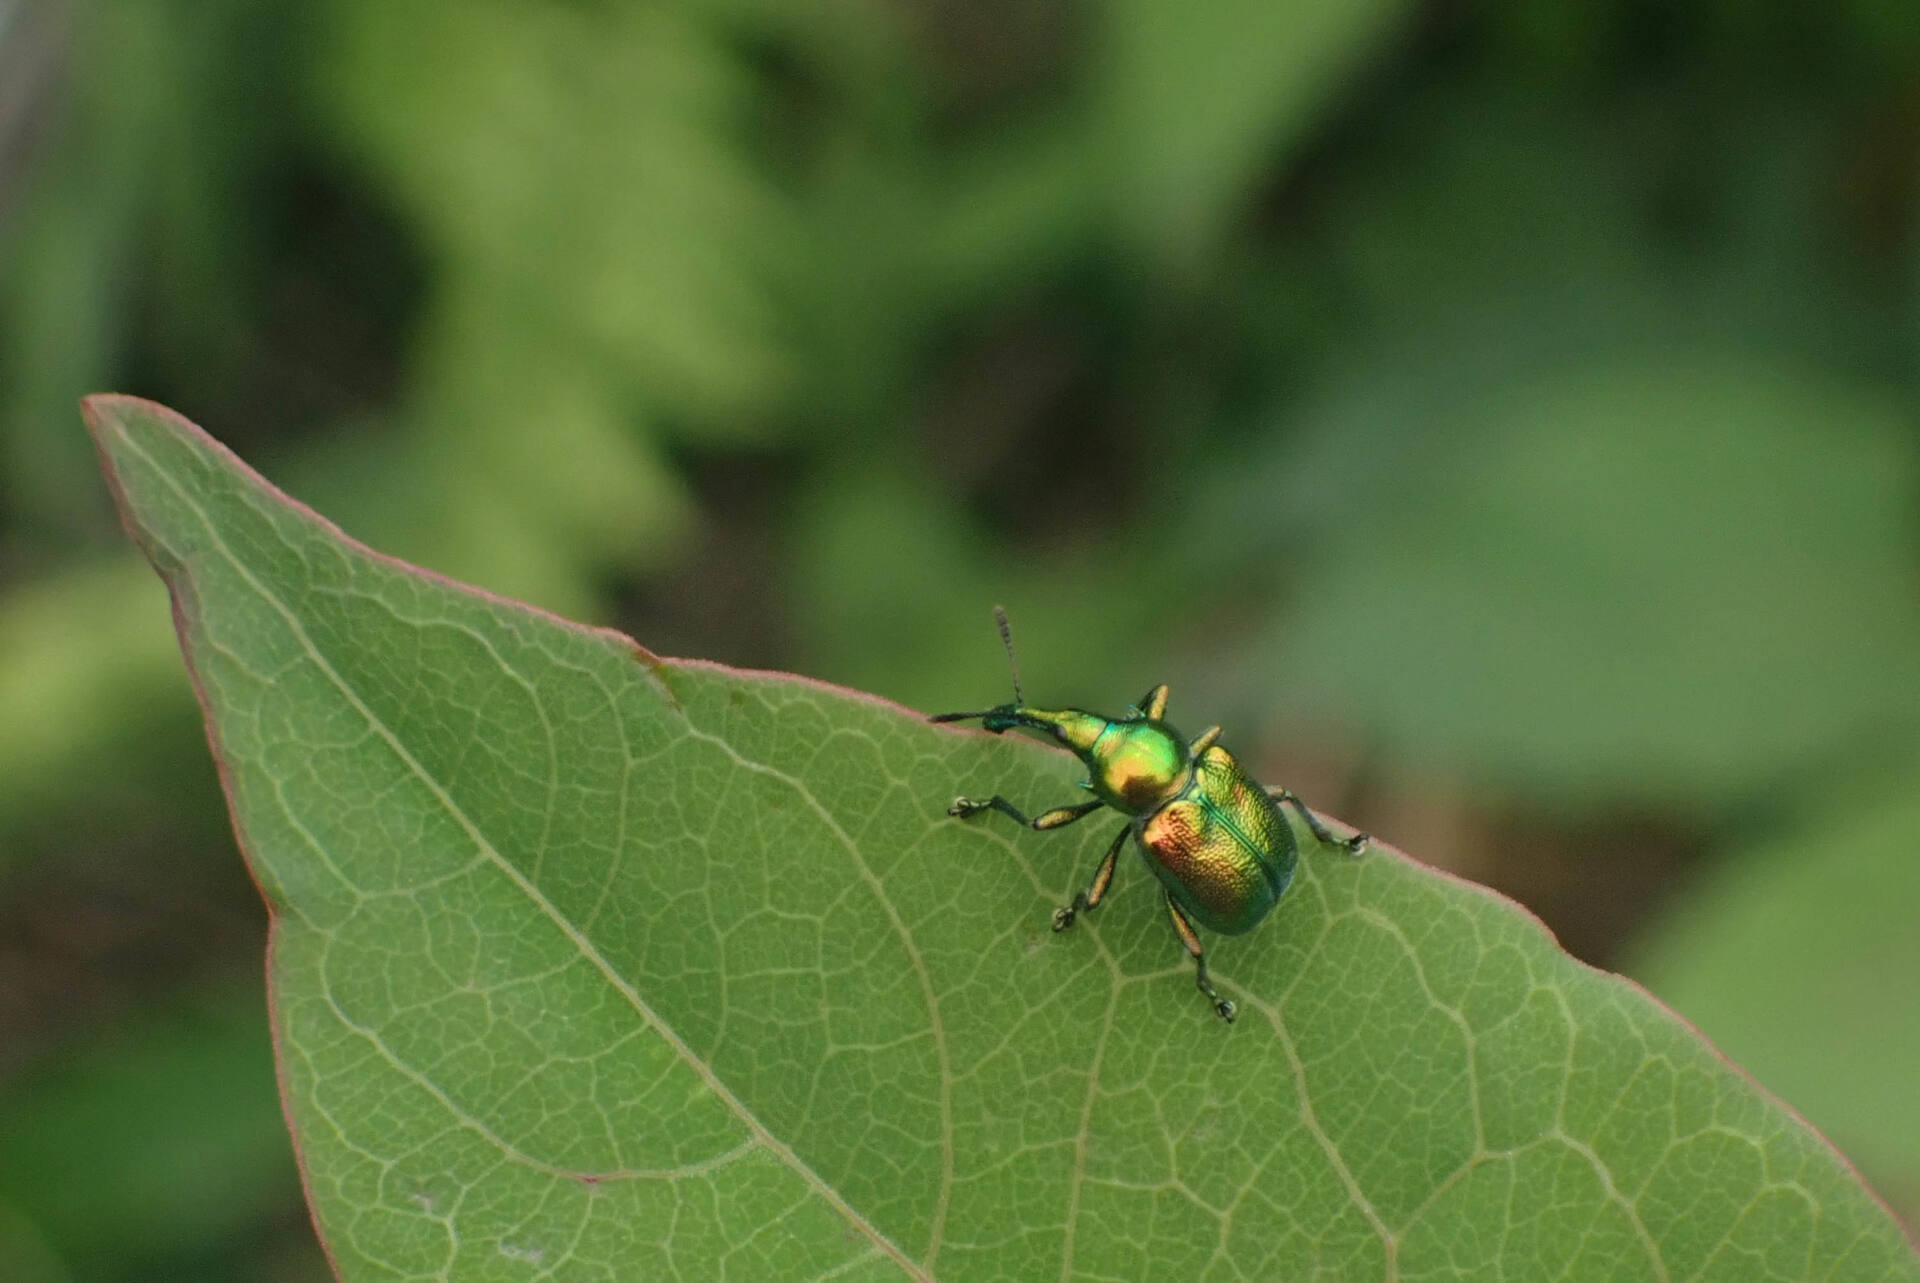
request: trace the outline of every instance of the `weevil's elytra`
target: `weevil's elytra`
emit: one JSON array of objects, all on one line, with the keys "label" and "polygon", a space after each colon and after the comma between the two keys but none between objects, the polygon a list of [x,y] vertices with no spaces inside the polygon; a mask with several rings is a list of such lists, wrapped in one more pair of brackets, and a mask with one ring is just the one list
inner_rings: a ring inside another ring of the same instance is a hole
[{"label": "weevil's elytra", "polygon": [[1093,800],[1048,810],[1030,818],[999,794],[985,800],[955,798],[948,814],[964,819],[994,809],[1039,832],[1063,827],[1106,807],[1130,817],[1113,838],[1086,889],[1053,914],[1053,930],[1063,931],[1102,902],[1111,884],[1118,855],[1130,835],[1162,887],[1173,930],[1196,963],[1196,984],[1224,1021],[1234,1020],[1235,1003],[1219,996],[1209,980],[1204,950],[1194,923],[1230,936],[1251,930],[1267,916],[1290,884],[1298,860],[1298,844],[1279,806],[1292,805],[1318,842],[1356,853],[1367,845],[1367,834],[1339,840],[1290,790],[1263,788],[1218,742],[1220,727],[1212,727],[1188,743],[1164,720],[1169,688],[1156,685],[1125,718],[1112,719],[1080,709],[1043,710],[1024,703],[1004,609],[995,606],[995,617],[1013,670],[1014,702],[984,710],[935,715],[935,723],[977,719],[992,734],[1023,728],[1045,733],[1074,753],[1087,766]]}]

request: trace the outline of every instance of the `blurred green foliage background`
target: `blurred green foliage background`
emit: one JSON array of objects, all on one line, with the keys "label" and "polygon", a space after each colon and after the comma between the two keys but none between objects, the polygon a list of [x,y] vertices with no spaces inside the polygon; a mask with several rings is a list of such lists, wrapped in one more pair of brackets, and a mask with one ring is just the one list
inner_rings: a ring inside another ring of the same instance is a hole
[{"label": "blurred green foliage background", "polygon": [[629,631],[656,651],[807,672],[925,708],[974,707],[1007,685],[987,608],[1008,604],[1034,695],[1110,708],[1167,679],[1181,725],[1220,723],[1262,773],[1423,858],[1501,887],[1535,909],[1578,956],[1636,974],[1844,1147],[1910,1226],[1920,1218],[1920,205],[1920,9],[1874,1],[1213,0],[896,0],[468,1],[0,0],[0,1275],[9,1280],[323,1279],[277,1107],[259,971],[264,917],[234,849],[159,585],[119,536],[74,401],[104,388],[166,400],[372,545],[506,594]]}]

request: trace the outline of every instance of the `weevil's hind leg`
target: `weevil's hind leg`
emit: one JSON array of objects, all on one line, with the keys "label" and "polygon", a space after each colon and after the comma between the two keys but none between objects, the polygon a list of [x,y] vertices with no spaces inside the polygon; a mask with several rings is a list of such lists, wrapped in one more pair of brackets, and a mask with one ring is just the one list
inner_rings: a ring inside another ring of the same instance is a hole
[{"label": "weevil's hind leg", "polygon": [[1166,903],[1176,932],[1196,963],[1196,986],[1212,1004],[1216,1012],[1225,1022],[1232,1023],[1235,1017],[1236,1005],[1230,1000],[1220,998],[1209,980],[1203,947],[1193,926],[1170,893],[1166,894]]},{"label": "weevil's hind leg", "polygon": [[1114,874],[1118,855],[1132,827],[1129,823],[1123,826],[1113,839],[1093,878],[1085,890],[1077,893],[1071,905],[1055,909],[1052,920],[1052,928],[1056,933],[1072,927],[1078,915],[1096,908],[1105,896]]},{"label": "weevil's hind leg", "polygon": [[1055,829],[1074,822],[1103,807],[1105,803],[1096,799],[1079,805],[1056,808],[1029,818],[1001,796],[995,795],[989,799],[981,800],[957,797],[946,812],[951,816],[963,819],[990,809],[1002,812],[1024,826],[1040,831]]},{"label": "weevil's hind leg", "polygon": [[1339,846],[1351,854],[1357,854],[1365,850],[1371,840],[1368,834],[1358,832],[1349,838],[1337,838],[1319,818],[1288,788],[1269,788],[1267,793],[1278,804],[1292,806],[1304,820],[1317,840],[1326,845]]}]

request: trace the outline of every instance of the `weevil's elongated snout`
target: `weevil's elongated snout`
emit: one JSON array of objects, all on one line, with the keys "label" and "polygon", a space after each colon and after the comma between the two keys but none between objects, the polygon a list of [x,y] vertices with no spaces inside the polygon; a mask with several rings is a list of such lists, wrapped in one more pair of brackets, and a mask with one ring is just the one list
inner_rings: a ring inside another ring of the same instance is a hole
[{"label": "weevil's elongated snout", "polygon": [[978,719],[983,729],[996,734],[1020,727],[1041,731],[1060,739],[1059,714],[1033,709],[1020,704],[1008,703],[987,710],[949,713],[932,716],[931,721],[941,723]]},{"label": "weevil's elongated snout", "polygon": [[1080,710],[1045,710],[1011,702],[987,710],[934,715],[930,720],[936,722],[949,722],[978,719],[985,730],[998,734],[1014,728],[1026,728],[1047,734],[1076,753],[1085,753],[1110,724],[1106,718]]},{"label": "weevil's elongated snout", "polygon": [[987,710],[945,713],[931,716],[929,720],[936,723],[949,723],[976,719],[980,720],[984,729],[997,734],[1023,724],[1020,717],[1021,707],[1015,704],[1004,704]]}]

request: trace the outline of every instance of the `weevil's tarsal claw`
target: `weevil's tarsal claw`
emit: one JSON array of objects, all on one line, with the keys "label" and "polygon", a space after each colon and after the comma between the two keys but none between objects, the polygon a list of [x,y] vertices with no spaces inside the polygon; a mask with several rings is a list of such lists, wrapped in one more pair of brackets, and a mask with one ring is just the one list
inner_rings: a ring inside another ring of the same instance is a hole
[{"label": "weevil's tarsal claw", "polygon": [[1072,907],[1063,906],[1055,909],[1052,916],[1052,930],[1057,933],[1071,928],[1074,924],[1077,915]]},{"label": "weevil's tarsal claw", "polygon": [[1231,1024],[1234,1020],[1237,1008],[1233,1000],[1220,997],[1208,978],[1204,958],[1196,959],[1198,966],[1196,977],[1196,986],[1224,1022]]},{"label": "weevil's tarsal claw", "polygon": [[981,805],[964,796],[960,796],[955,798],[947,809],[947,814],[952,817],[965,819],[984,807]]},{"label": "weevil's tarsal claw", "polygon": [[1288,788],[1268,788],[1267,792],[1277,805],[1292,807],[1307,825],[1317,841],[1325,845],[1338,847],[1350,854],[1358,854],[1366,848],[1371,839],[1364,833],[1356,833],[1350,837],[1336,837],[1330,828]]}]

